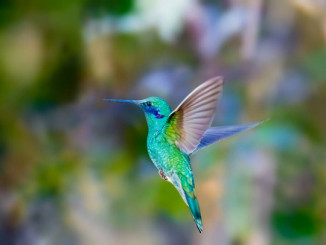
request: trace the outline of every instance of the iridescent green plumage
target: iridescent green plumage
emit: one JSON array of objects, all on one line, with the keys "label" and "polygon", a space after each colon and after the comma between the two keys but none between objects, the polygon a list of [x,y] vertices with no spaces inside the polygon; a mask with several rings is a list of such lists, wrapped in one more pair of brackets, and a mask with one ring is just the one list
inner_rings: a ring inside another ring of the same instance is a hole
[{"label": "iridescent green plumage", "polygon": [[174,185],[187,205],[188,205],[199,231],[202,232],[203,228],[200,211],[195,192],[195,186],[194,179],[190,163],[190,154],[215,142],[258,125],[259,123],[237,126],[233,126],[209,128],[211,124],[217,105],[217,101],[222,91],[222,87],[223,83],[221,77],[216,77],[202,84],[186,97],[173,112],[166,101],[160,98],[152,97],[142,100],[130,100],[126,101],[120,100],[109,100],[107,101],[126,102],[130,102],[139,105],[145,113],[148,126],[147,146],[149,155],[154,164],[159,171],[160,176]]},{"label": "iridescent green plumage", "polygon": [[[161,177],[171,182],[176,188],[191,210],[193,217],[200,232],[203,230],[199,206],[196,198],[194,180],[189,156],[180,150],[174,143],[174,134],[166,132],[174,130],[174,126],[169,123],[168,116],[170,114],[171,110],[166,109],[159,112],[165,116],[156,123],[156,127],[151,127],[148,132],[147,145],[149,156],[159,171]],[[153,116],[150,115],[146,116],[149,125],[151,125]],[[154,106],[159,98],[154,98],[150,100]],[[160,124],[164,124],[163,128]]]}]

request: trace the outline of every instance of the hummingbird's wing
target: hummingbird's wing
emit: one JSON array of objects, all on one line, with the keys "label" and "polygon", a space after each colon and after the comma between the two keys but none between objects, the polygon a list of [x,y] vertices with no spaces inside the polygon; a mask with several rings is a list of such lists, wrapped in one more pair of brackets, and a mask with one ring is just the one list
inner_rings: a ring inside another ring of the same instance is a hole
[{"label": "hummingbird's wing", "polygon": [[210,145],[214,143],[222,140],[241,132],[248,130],[257,126],[263,122],[265,121],[258,121],[260,122],[249,123],[251,124],[238,125],[226,126],[212,127],[206,130],[201,140],[199,145],[197,147],[194,152],[195,152]]},{"label": "hummingbird's wing", "polygon": [[217,105],[217,101],[221,94],[223,86],[223,79],[220,77],[215,77],[203,83],[187,96],[173,112],[169,116],[165,132],[168,140],[172,140],[184,153],[189,154],[193,152],[198,146],[205,131],[210,127]]}]

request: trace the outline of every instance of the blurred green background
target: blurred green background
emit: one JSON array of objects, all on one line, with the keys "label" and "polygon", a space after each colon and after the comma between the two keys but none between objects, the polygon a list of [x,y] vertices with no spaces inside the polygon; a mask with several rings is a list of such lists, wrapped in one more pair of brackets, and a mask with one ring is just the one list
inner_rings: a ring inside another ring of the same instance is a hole
[{"label": "blurred green background", "polygon": [[[232,244],[236,245],[299,244],[326,244],[326,60],[326,2],[316,0],[227,0],[221,1],[203,0],[70,0],[43,1],[0,0],[0,245],[150,244]],[[258,128],[211,146],[192,157],[197,193],[202,212],[204,232],[199,235],[188,209],[172,185],[162,180],[148,157],[146,146],[147,127],[143,113],[134,105],[105,103],[102,98],[140,99],[155,95],[166,99],[173,109],[193,89],[207,79],[220,74],[225,78],[224,92],[213,125],[226,125],[246,123],[271,118]]]}]

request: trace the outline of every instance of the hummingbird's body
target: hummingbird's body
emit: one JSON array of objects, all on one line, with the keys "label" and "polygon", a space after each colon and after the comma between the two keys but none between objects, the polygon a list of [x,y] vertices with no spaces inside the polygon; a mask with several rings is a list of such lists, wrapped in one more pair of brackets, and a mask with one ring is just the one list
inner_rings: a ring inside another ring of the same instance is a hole
[{"label": "hummingbird's body", "polygon": [[198,228],[201,233],[202,229],[201,217],[198,203],[196,199],[195,192],[195,187],[193,175],[190,163],[190,159],[188,155],[184,153],[176,146],[170,143],[169,140],[164,133],[159,133],[157,137],[149,135],[147,140],[148,152],[151,159],[158,170],[160,175],[163,179],[167,180],[173,184],[176,188],[185,202],[190,208],[192,214]]},{"label": "hummingbird's body", "polygon": [[210,128],[211,123],[216,109],[218,99],[222,91],[222,87],[223,83],[221,77],[216,77],[204,83],[187,96],[173,112],[167,102],[160,98],[152,97],[140,101],[132,100],[110,100],[108,101],[128,102],[134,103],[141,106],[145,114],[148,126],[147,146],[149,155],[154,164],[158,170],[161,177],[174,185],[187,205],[188,205],[200,233],[203,229],[200,211],[195,192],[195,184],[189,156],[194,152],[213,143],[253,127],[257,126],[259,122],[246,125],[216,127]]},{"label": "hummingbird's body", "polygon": [[199,207],[195,194],[195,188],[193,175],[190,163],[190,159],[188,155],[181,151],[180,148],[173,143],[173,139],[166,132],[170,126],[170,122],[168,122],[168,117],[172,111],[167,103],[162,99],[155,97],[151,97],[152,107],[155,103],[160,104],[160,109],[159,116],[156,114],[147,113],[146,117],[149,129],[148,131],[147,144],[148,153],[152,161],[158,170],[160,175],[163,179],[167,180],[173,184],[179,192],[186,204],[190,207],[193,217],[200,232],[202,231],[202,225]]}]

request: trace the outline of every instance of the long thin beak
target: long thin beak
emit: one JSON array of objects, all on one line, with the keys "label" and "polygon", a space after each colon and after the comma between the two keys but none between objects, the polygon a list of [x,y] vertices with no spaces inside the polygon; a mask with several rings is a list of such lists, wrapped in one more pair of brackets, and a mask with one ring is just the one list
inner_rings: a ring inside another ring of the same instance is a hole
[{"label": "long thin beak", "polygon": [[138,100],[127,100],[113,99],[104,99],[104,101],[116,102],[123,103],[130,103],[137,104],[138,106],[139,102]]}]

